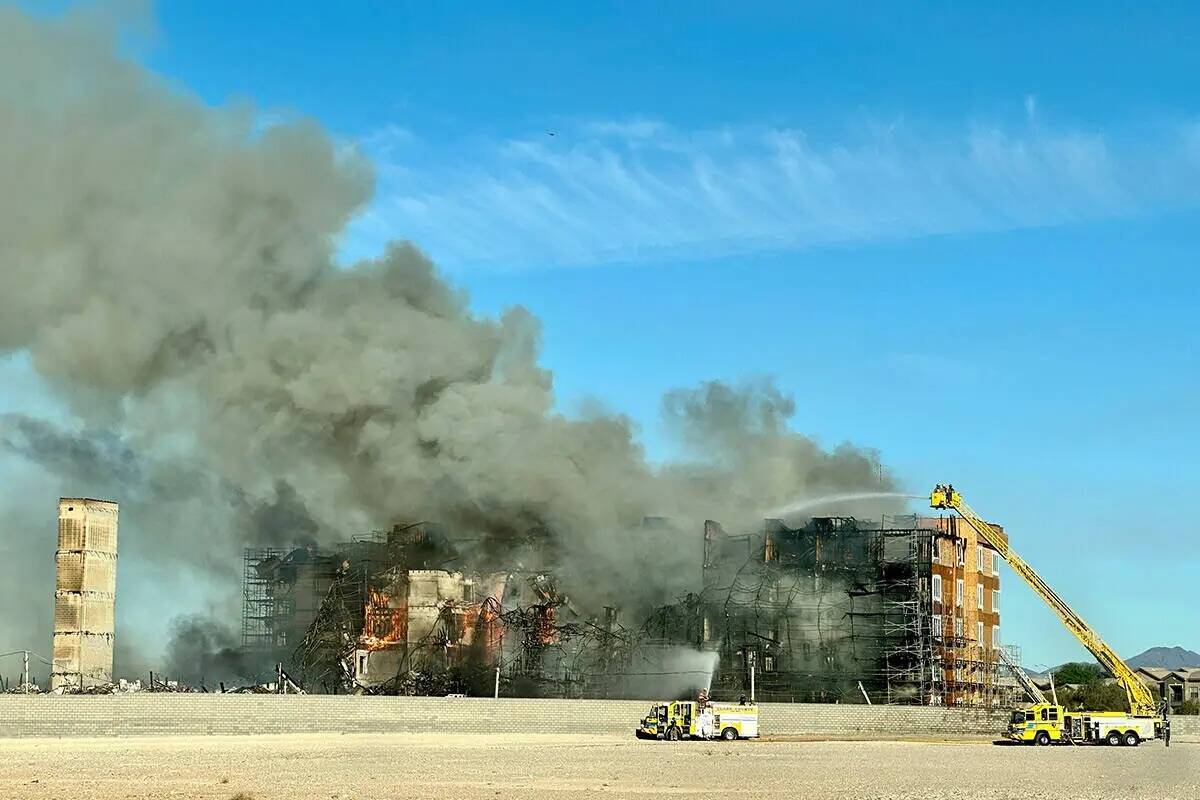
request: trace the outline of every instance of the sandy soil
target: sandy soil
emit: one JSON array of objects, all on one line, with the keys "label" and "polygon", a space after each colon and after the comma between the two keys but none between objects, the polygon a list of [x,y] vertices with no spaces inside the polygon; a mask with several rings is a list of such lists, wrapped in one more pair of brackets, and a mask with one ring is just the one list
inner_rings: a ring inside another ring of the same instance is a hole
[{"label": "sandy soil", "polygon": [[1030,748],[967,742],[641,742],[630,737],[391,735],[111,739],[0,740],[0,798],[51,800],[197,798],[272,800],[356,798],[562,798],[589,795],[617,798],[680,797],[795,798],[1017,798],[1044,797],[1185,799],[1200,798],[1200,745],[1154,743],[1135,748]]}]

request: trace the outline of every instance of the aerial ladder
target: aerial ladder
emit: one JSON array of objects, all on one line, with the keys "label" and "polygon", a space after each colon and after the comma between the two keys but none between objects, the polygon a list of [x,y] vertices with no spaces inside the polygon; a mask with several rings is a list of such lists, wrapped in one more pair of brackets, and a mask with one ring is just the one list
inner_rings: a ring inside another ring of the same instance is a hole
[{"label": "aerial ladder", "polygon": [[[1007,539],[968,506],[951,484],[939,485],[930,493],[931,508],[954,511],[986,543],[995,550],[1054,612],[1065,626],[1113,677],[1126,693],[1129,711],[1126,716],[1107,712],[1085,712],[1065,713],[1055,704],[1050,704],[1031,681],[1020,681],[1035,700],[1033,713],[1038,719],[1026,718],[1029,723],[1054,722],[1058,725],[1035,725],[1027,729],[1034,735],[1027,740],[1043,744],[1062,738],[1104,739],[1111,744],[1135,744],[1141,739],[1160,736],[1165,721],[1149,689],[1119,656],[1045,581],[1035,570],[1010,547]],[[1073,736],[1072,725],[1081,732],[1081,737]],[[1119,722],[1117,716],[1121,716],[1133,721]],[[1022,712],[1015,712],[1012,727],[1016,726],[1016,715]],[[1043,731],[1050,737],[1044,740]]]},{"label": "aerial ladder", "polygon": [[1003,649],[997,647],[995,652],[1017,681],[1035,704],[1049,705],[1050,701],[1024,670],[1010,659]]}]

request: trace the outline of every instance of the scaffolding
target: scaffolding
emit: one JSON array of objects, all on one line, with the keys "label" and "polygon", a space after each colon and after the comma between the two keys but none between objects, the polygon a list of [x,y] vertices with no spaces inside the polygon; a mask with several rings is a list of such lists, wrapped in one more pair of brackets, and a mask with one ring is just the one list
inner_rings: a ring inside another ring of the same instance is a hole
[{"label": "scaffolding", "polygon": [[368,578],[389,567],[388,533],[372,531],[326,548],[300,547],[286,549],[272,548],[248,548],[244,549],[242,623],[242,647],[250,654],[292,652],[318,614],[335,579],[346,572],[346,565],[353,565],[352,572],[359,577],[359,587],[364,595]]},{"label": "scaffolding", "polygon": [[1020,647],[1013,645],[1002,645],[998,648],[983,648],[972,639],[953,637],[942,641],[940,649],[935,641],[934,660],[935,670],[944,676],[937,696],[939,704],[978,707],[1009,707],[1020,702],[1024,692],[1016,681],[1005,677],[1008,669],[998,651],[1001,648],[1013,664],[1020,664]]},{"label": "scaffolding", "polygon": [[[1014,687],[1001,681],[1006,669],[997,651],[1000,642],[994,640],[989,647],[982,632],[985,611],[980,600],[968,601],[963,593],[984,597],[986,591],[985,582],[994,578],[993,589],[998,587],[998,572],[988,576],[978,563],[970,568],[967,556],[968,540],[961,532],[955,517],[929,519],[932,530],[931,545],[936,553],[942,542],[948,543],[938,567],[929,571],[940,574],[943,581],[952,587],[948,597],[931,598],[930,608],[938,615],[945,615],[946,623],[940,630],[935,624],[931,633],[934,686],[929,699],[932,704],[952,706],[995,707],[1010,705],[1016,698]],[[976,588],[975,593],[965,591],[972,586]],[[1014,647],[1007,651],[1019,654]]]},{"label": "scaffolding", "polygon": [[885,698],[887,703],[907,703],[924,702],[936,693],[936,670],[931,624],[931,606],[929,588],[932,539],[929,531],[914,527],[909,528],[881,529],[881,572],[880,589],[883,599],[884,674]]},{"label": "scaffolding", "polygon": [[273,548],[246,548],[244,552],[242,622],[242,650],[248,654],[264,654],[274,650],[276,622],[278,614],[274,594],[274,579],[259,569],[259,565],[270,559],[279,559],[285,551]]},{"label": "scaffolding", "polygon": [[364,614],[364,588],[367,583],[366,567],[361,564],[354,567],[347,564],[337,570],[317,611],[292,655],[292,660],[304,685],[335,694],[354,679],[347,669],[348,659],[355,651],[359,637],[367,623]]},{"label": "scaffolding", "polygon": [[[1001,663],[994,650],[962,635],[946,636],[936,628],[931,592],[934,554],[938,538],[953,538],[953,531],[940,530],[935,521],[903,515],[872,522],[846,517],[815,518],[802,528],[792,529],[777,520],[767,520],[760,535],[728,537],[716,522],[705,524],[703,636],[693,640],[690,628],[684,634],[698,646],[719,650],[721,659],[715,686],[727,692],[746,692],[750,669],[756,670],[758,699],[788,701],[849,702],[862,701],[917,704],[1000,705],[1008,690],[997,681]],[[690,614],[681,604],[671,608],[682,631]]]},{"label": "scaffolding", "polygon": [[[806,527],[792,530],[777,520],[767,520],[760,536],[724,537],[719,525],[707,524],[701,645],[719,651],[719,665],[715,688],[726,693],[746,693],[751,669],[756,672],[758,699],[790,701],[851,701],[867,692],[877,697],[888,692],[889,678],[899,695],[900,673],[913,670],[904,654],[919,637],[909,634],[917,608],[900,578],[911,583],[918,570],[906,560],[910,530],[891,537],[850,517],[816,518]],[[899,549],[889,541],[893,538],[904,546]]]}]

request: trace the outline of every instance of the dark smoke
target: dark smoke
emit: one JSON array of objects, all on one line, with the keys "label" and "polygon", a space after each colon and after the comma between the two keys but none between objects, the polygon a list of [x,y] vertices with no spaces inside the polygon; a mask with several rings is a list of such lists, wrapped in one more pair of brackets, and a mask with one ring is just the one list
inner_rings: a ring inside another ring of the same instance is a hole
[{"label": "dark smoke", "polygon": [[19,414],[0,414],[0,448],[39,465],[48,471],[65,477],[74,482],[92,484],[103,481],[118,486],[130,486],[139,484],[143,478],[135,456],[114,432],[101,430],[92,432],[71,433],[42,420]]},{"label": "dark smoke", "polygon": [[240,646],[240,639],[232,630],[215,620],[197,615],[177,617],[172,621],[169,633],[170,637],[161,677],[165,680],[176,680],[193,687],[218,688],[221,682],[238,684],[260,678],[246,661]]},{"label": "dark smoke", "polygon": [[[738,386],[715,382],[667,395],[664,412],[692,456],[686,464],[648,465],[629,419],[612,413],[569,418],[554,411],[553,377],[539,365],[540,324],[519,306],[494,319],[473,315],[464,292],[448,284],[414,244],[394,243],[380,256],[341,270],[333,261],[336,237],[372,195],[371,167],[308,121],[257,129],[252,112],[208,107],[115,54],[113,31],[77,15],[39,21],[11,8],[0,10],[0,269],[0,353],[24,352],[71,417],[62,425],[9,415],[0,434],[3,451],[36,463],[49,475],[37,496],[8,496],[23,518],[47,522],[1,569],[23,597],[51,590],[26,581],[28,559],[49,559],[56,494],[103,495],[121,502],[121,550],[151,562],[177,566],[179,583],[207,587],[212,603],[236,604],[241,548],[248,545],[337,540],[397,521],[435,520],[498,557],[522,558],[534,530],[549,538],[563,571],[590,589],[637,605],[686,588],[646,579],[648,564],[692,570],[698,564],[699,524],[707,516],[747,525],[769,508],[828,491],[880,487],[873,456],[846,445],[830,453],[787,427],[796,403],[766,380]],[[222,651],[226,638],[194,619],[177,630],[167,658]],[[648,540],[640,525],[646,515],[668,517],[673,524]],[[653,541],[651,562],[633,556],[632,540]],[[122,561],[117,598],[139,579]]]},{"label": "dark smoke", "polygon": [[311,516],[303,500],[292,486],[284,478],[275,482],[273,497],[258,501],[248,498],[236,489],[232,489],[235,513],[241,522],[242,540],[252,547],[268,547],[305,546],[317,543],[319,525]]}]

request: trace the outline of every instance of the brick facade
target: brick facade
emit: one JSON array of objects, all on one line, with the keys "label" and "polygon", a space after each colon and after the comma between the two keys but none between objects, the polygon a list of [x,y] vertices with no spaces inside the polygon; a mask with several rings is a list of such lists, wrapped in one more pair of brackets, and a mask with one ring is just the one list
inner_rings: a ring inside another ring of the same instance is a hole
[{"label": "brick facade", "polygon": [[[998,658],[995,651],[1001,643],[999,598],[1000,580],[999,576],[1000,556],[987,543],[982,541],[972,527],[955,517],[923,518],[919,525],[936,530],[931,571],[937,578],[931,590],[935,629],[940,631],[939,651],[944,668],[942,702],[948,705],[1005,705],[1009,699],[997,688]],[[1001,537],[1005,535],[1001,526],[992,525]],[[940,598],[936,588],[940,581]]]}]

